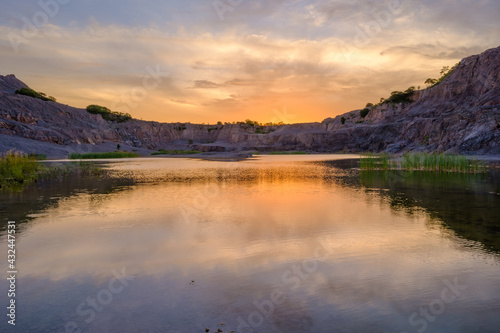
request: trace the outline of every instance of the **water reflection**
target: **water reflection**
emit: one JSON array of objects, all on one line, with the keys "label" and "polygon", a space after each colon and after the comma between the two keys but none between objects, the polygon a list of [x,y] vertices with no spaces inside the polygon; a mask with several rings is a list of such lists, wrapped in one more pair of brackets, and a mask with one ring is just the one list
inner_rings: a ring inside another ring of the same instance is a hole
[{"label": "water reflection", "polygon": [[[19,198],[25,206],[32,204],[29,223],[18,241],[21,271],[19,296],[21,318],[19,324],[23,332],[64,332],[68,324],[85,332],[204,332],[205,328],[257,332],[386,332],[417,331],[407,320],[422,304],[427,304],[440,295],[444,280],[457,278],[468,287],[467,292],[432,324],[434,331],[455,332],[464,327],[481,327],[491,330],[500,324],[497,317],[500,301],[498,257],[441,229],[431,227],[439,217],[432,215],[419,197],[406,195],[418,209],[396,209],[391,196],[407,193],[405,188],[386,186],[378,176],[361,175],[349,168],[353,161],[322,161],[338,157],[268,157],[237,163],[209,162],[184,159],[153,159],[111,163],[111,183],[86,183],[74,190],[70,184],[33,189],[33,194]],[[57,199],[41,206],[39,190]],[[421,180],[406,185],[422,195],[427,190],[419,188]],[[115,281],[117,274],[128,278],[120,291]],[[446,182],[440,187],[444,193],[454,188]],[[15,204],[16,197],[1,199]],[[95,308],[88,299],[98,302]],[[15,213],[24,218],[19,208]]]},{"label": "water reflection", "polygon": [[390,205],[395,209],[403,209],[410,213],[417,209],[425,209],[439,223],[452,230],[461,237],[481,243],[487,249],[500,252],[500,172],[492,171],[485,175],[440,174],[425,172],[400,172],[396,171],[380,172],[360,172],[361,185],[370,190],[375,189],[383,197],[387,198]]}]

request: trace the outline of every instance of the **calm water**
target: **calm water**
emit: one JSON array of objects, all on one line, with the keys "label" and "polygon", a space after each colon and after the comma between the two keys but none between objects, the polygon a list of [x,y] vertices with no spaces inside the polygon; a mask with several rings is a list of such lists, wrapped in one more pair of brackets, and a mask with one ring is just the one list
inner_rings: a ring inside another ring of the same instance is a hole
[{"label": "calm water", "polygon": [[[345,159],[353,156],[264,156],[241,162],[213,162],[190,159],[143,159],[108,163],[110,178],[72,178],[40,183],[20,194],[0,194],[1,231],[0,246],[7,253],[6,230],[7,219],[17,221],[17,332],[206,332],[204,329],[243,332],[500,332],[500,178],[497,172],[487,176],[437,175],[422,173],[360,173],[352,168],[356,163]],[[0,290],[4,313],[8,284],[2,279]],[[2,313],[1,332],[12,331]],[[8,269],[5,257],[0,264],[3,277]]]}]

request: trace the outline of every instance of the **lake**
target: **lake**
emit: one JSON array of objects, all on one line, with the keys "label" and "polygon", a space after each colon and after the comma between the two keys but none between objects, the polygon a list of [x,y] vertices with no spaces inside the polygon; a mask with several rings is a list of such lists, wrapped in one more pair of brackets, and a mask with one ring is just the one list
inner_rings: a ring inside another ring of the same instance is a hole
[{"label": "lake", "polygon": [[[153,158],[110,161],[103,164],[110,174],[105,177],[64,177],[40,182],[20,193],[0,193],[2,271],[7,273],[7,222],[16,221],[16,260],[18,272],[16,284],[16,332],[201,332],[209,331],[241,332],[500,332],[500,173],[492,170],[488,175],[437,174],[420,172],[359,172],[355,155],[265,155],[238,162],[221,162],[179,158]],[[3,278],[0,285],[4,310],[6,314],[8,282]],[[3,313],[0,328],[2,332],[14,331]]]}]

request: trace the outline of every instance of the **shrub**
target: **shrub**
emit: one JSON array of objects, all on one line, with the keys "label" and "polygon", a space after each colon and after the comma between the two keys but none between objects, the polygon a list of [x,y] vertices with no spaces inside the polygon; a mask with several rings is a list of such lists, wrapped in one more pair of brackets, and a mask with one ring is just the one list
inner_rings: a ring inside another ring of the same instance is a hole
[{"label": "shrub", "polygon": [[97,105],[89,105],[86,109],[89,113],[94,114],[100,114],[104,120],[111,121],[115,121],[119,123],[125,122],[131,119],[132,119],[131,115],[127,113],[124,113],[112,111],[106,107],[101,106]]},{"label": "shrub", "polygon": [[245,119],[245,124],[246,124],[253,127],[254,126],[259,126],[260,124],[256,121],[252,121],[254,120],[247,119],[246,121]]},{"label": "shrub", "polygon": [[411,97],[414,93],[415,89],[416,88],[412,86],[407,89],[407,90],[403,92],[397,91],[392,92],[390,97],[383,102],[385,103],[391,103],[395,104],[406,103],[411,102]]},{"label": "shrub", "polygon": [[341,124],[345,124],[346,118],[345,117],[341,117]]},{"label": "shrub", "polygon": [[53,96],[48,96],[44,93],[40,92],[37,92],[32,89],[28,88],[22,88],[15,91],[15,94],[18,94],[27,96],[43,100],[44,101],[51,101],[56,102],[56,98],[52,97]]},{"label": "shrub", "polygon": [[370,110],[369,108],[366,108],[360,111],[360,115],[363,119],[364,118],[369,114]]},{"label": "shrub", "polygon": [[435,79],[429,78],[425,81],[425,85],[426,83],[428,87],[432,87],[432,86],[436,85],[436,84],[438,80],[439,79]]},{"label": "shrub", "polygon": [[427,84],[428,88],[435,86],[439,84],[445,80],[455,69],[459,64],[459,62],[452,67],[451,68],[448,66],[444,66],[440,72],[441,76],[439,79],[435,79],[429,78],[425,81],[425,84]]}]

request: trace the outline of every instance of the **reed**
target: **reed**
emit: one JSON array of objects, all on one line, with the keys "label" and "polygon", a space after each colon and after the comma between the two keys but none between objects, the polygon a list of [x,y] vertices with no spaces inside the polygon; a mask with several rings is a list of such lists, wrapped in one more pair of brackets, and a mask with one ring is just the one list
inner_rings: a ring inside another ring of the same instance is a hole
[{"label": "reed", "polygon": [[386,153],[378,154],[370,153],[366,153],[361,155],[360,164],[360,168],[363,170],[387,170],[396,168],[396,162],[392,156]]},{"label": "reed", "polygon": [[360,170],[393,170],[416,171],[423,171],[461,173],[483,173],[487,172],[487,163],[474,159],[470,159],[464,156],[453,154],[406,153],[400,157],[392,156],[388,154],[378,154],[368,153],[362,155],[360,161]]}]

